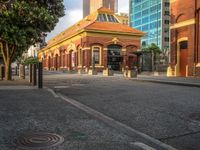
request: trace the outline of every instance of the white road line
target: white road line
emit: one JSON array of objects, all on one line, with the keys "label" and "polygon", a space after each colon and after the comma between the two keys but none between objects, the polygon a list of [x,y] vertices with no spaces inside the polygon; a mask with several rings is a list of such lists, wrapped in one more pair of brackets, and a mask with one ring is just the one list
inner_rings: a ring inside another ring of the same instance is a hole
[{"label": "white road line", "polygon": [[70,88],[70,86],[54,86],[55,89],[63,89]]},{"label": "white road line", "polygon": [[47,92],[48,90],[55,98],[59,98],[59,96],[51,89],[47,88]]},{"label": "white road line", "polygon": [[132,143],[132,144],[142,149],[143,150],[156,150],[156,149],[145,144],[140,142],[136,142]]}]

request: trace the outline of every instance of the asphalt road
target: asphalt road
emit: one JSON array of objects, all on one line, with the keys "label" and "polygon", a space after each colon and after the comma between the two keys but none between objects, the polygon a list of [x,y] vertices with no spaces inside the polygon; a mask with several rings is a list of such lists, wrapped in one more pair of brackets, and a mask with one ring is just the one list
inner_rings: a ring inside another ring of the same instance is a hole
[{"label": "asphalt road", "polygon": [[182,86],[168,85],[134,81],[125,79],[120,76],[110,77],[79,75],[65,75],[61,74],[53,75],[50,74],[44,77],[45,81],[44,85],[53,89],[58,93],[60,93],[68,97],[78,101],[108,116],[133,128],[172,146],[181,150],[199,150],[200,148],[200,92],[199,88]]},{"label": "asphalt road", "polygon": [[[23,148],[17,144],[18,138],[25,134],[30,133],[36,133],[40,132],[55,133],[63,137],[64,137],[64,142],[56,147],[43,148],[37,149],[38,150],[133,150],[140,150],[142,149],[131,144],[132,142],[136,142],[135,140],[122,133],[121,133],[114,129],[101,122],[93,117],[74,107],[68,103],[59,98],[55,98],[51,93],[44,89],[42,90],[30,89],[22,90],[17,88],[10,90],[8,89],[4,90],[0,90],[0,150],[23,150]],[[36,150],[35,148],[24,148],[27,149]],[[31,143],[31,141],[26,140],[28,141],[24,143]]]}]

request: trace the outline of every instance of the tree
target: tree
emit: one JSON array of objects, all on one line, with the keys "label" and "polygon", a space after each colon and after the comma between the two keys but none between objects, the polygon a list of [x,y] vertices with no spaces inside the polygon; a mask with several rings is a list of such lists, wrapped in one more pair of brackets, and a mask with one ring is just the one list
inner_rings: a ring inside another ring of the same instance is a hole
[{"label": "tree", "polygon": [[11,72],[10,74],[11,67],[11,63],[14,59],[16,55],[20,55],[24,51],[31,45],[35,43],[40,42],[40,37],[42,33],[46,32],[50,32],[54,28],[60,17],[64,16],[64,9],[63,0],[6,0],[0,0],[0,6],[5,6],[0,8],[0,50],[2,51],[5,68],[5,76],[6,80],[11,80]]},{"label": "tree", "polygon": [[152,65],[151,63],[152,67],[152,71],[154,71],[155,67],[155,62],[157,53],[159,56],[161,52],[161,51],[159,47],[154,43],[151,43],[153,44],[146,46],[148,47],[143,48],[143,51],[146,52],[151,53],[151,59],[152,63],[151,61]]},{"label": "tree", "polygon": [[154,43],[151,43],[153,44],[146,46],[148,47],[143,48],[143,51],[148,52],[152,52],[150,53],[154,52],[152,53],[157,54],[161,53],[161,51],[159,47]]}]

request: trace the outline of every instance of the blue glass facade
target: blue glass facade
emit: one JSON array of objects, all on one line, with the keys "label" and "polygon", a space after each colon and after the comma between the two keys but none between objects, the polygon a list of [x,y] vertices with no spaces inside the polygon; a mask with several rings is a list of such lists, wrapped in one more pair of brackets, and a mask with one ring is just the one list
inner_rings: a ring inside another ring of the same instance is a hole
[{"label": "blue glass facade", "polygon": [[146,33],[146,34],[142,39],[142,46],[146,46],[152,44],[150,43],[154,43],[157,45],[162,49],[163,45],[163,39],[162,34],[163,22],[162,18],[163,12],[162,8],[163,6],[163,0],[130,0],[130,26],[131,26]]}]

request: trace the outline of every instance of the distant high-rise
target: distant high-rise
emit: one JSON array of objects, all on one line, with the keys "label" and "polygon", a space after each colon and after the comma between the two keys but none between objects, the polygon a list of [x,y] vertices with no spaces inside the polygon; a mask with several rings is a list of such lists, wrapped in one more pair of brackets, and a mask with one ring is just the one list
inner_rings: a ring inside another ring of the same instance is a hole
[{"label": "distant high-rise", "polygon": [[84,17],[95,11],[99,8],[102,7],[106,7],[116,12],[118,11],[118,0],[83,0],[83,17]]},{"label": "distant high-rise", "polygon": [[169,1],[171,0],[130,0],[130,26],[131,26],[146,33],[146,36],[143,37],[141,42],[143,47],[150,45],[151,43],[155,43],[157,45],[163,50],[169,49],[169,22],[170,24]]},{"label": "distant high-rise", "polygon": [[83,0],[83,17],[88,16],[86,15],[90,14],[90,0]]}]

